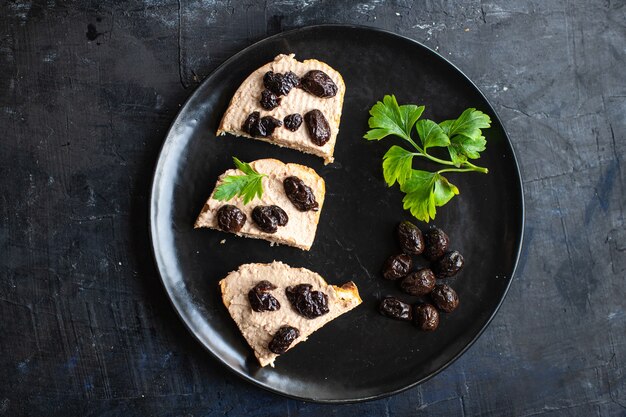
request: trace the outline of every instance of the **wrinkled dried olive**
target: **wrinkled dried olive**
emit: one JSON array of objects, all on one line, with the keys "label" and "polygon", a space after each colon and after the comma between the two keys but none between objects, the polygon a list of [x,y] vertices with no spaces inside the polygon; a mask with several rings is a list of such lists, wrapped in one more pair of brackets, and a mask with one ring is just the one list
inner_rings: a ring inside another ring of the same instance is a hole
[{"label": "wrinkled dried olive", "polygon": [[410,321],[412,318],[412,310],[410,305],[401,301],[396,298],[392,297],[387,297],[380,302],[379,309],[380,313],[388,317],[400,320]]},{"label": "wrinkled dried olive", "polygon": [[294,341],[294,340],[298,338],[300,334],[298,329],[290,326],[282,326],[275,334],[268,346],[268,349],[272,352],[276,354],[282,354],[286,352]]},{"label": "wrinkled dried olive", "polygon": [[268,137],[272,135],[276,127],[282,126],[282,122],[279,120],[271,116],[265,116],[260,118],[260,112],[252,112],[247,118],[244,122],[242,126],[242,130],[247,133],[254,137]]},{"label": "wrinkled dried olive", "polygon": [[260,123],[260,113],[258,112],[251,112],[244,122],[242,126],[242,130],[248,134],[252,134],[253,129]]},{"label": "wrinkled dried olive", "polygon": [[297,131],[300,127],[303,121],[302,117],[299,113],[295,113],[293,114],[287,115],[284,119],[284,126],[289,130],[293,132]]},{"label": "wrinkled dried olive", "polygon": [[328,98],[333,97],[337,94],[338,88],[331,78],[324,72],[319,70],[311,70],[304,75],[300,81],[302,89],[303,89],[309,93],[322,98]]},{"label": "wrinkled dried olive", "polygon": [[284,179],[283,183],[285,192],[288,198],[299,211],[307,211],[311,210],[315,211],[319,211],[319,205],[311,188],[305,184],[301,179],[295,176],[291,176]]},{"label": "wrinkled dried olive", "polygon": [[295,286],[286,288],[286,296],[296,311],[301,315],[307,318],[312,319],[328,313],[329,312],[328,301],[328,296],[320,291],[311,291],[312,285],[308,284],[300,284]]},{"label": "wrinkled dried olive", "polygon": [[246,221],[247,217],[240,209],[233,205],[223,205],[217,212],[217,219],[219,228],[224,231],[237,233],[241,230]]},{"label": "wrinkled dried olive", "polygon": [[439,309],[449,313],[456,309],[459,303],[458,295],[450,286],[443,284],[439,284],[441,285],[436,285],[430,295],[435,304]]},{"label": "wrinkled dried olive", "polygon": [[430,229],[424,233],[425,248],[423,252],[423,256],[429,260],[434,261],[442,257],[447,250],[449,245],[449,239],[445,232],[437,227]]},{"label": "wrinkled dried olive", "polygon": [[412,261],[411,257],[405,254],[398,254],[400,255],[395,255],[388,258],[383,268],[383,276],[385,279],[394,280],[406,276],[412,267]]},{"label": "wrinkled dried olive", "polygon": [[278,288],[266,280],[258,282],[248,293],[248,298],[252,308],[255,312],[272,311],[280,310],[280,302],[269,292]]},{"label": "wrinkled dried olive", "polygon": [[433,263],[432,268],[437,278],[443,278],[452,277],[462,269],[464,265],[464,259],[462,255],[457,251],[452,251],[447,253],[437,261]]},{"label": "wrinkled dried olive", "polygon": [[280,105],[281,99],[275,95],[272,91],[266,89],[262,91],[260,103],[263,108],[267,110],[272,110]]},{"label": "wrinkled dried olive", "polygon": [[258,228],[267,233],[275,233],[279,226],[283,226],[287,224],[288,220],[288,216],[284,210],[278,206],[274,205],[269,206],[256,206],[252,212],[252,217]]},{"label": "wrinkled dried olive", "polygon": [[419,296],[427,294],[431,292],[435,286],[436,282],[435,275],[430,269],[424,268],[411,273],[404,278],[402,280],[400,284],[402,290],[410,295]]},{"label": "wrinkled dried olive", "polygon": [[421,230],[414,224],[408,221],[403,221],[398,225],[397,234],[398,241],[403,252],[414,255],[418,255],[422,253],[424,249],[424,239]]},{"label": "wrinkled dried olive", "polygon": [[297,75],[290,71],[285,74],[277,73],[272,72],[274,71],[269,71],[264,75],[263,82],[265,88],[271,91],[277,96],[287,95],[293,87],[297,86],[301,82]]},{"label": "wrinkled dried olive", "polygon": [[331,135],[330,125],[324,115],[320,110],[314,109],[305,114],[304,118],[311,141],[318,146],[322,146],[327,143]]},{"label": "wrinkled dried olive", "polygon": [[415,323],[421,330],[426,331],[434,331],[438,327],[439,323],[439,314],[437,310],[433,305],[426,303],[415,306],[413,315]]}]

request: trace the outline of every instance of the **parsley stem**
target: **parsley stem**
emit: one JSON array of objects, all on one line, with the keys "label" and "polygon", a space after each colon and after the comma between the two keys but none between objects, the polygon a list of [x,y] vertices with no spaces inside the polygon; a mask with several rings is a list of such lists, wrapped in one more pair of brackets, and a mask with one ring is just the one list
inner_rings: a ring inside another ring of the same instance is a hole
[{"label": "parsley stem", "polygon": [[446,168],[448,169],[443,169],[436,172],[439,174],[446,172],[465,172],[476,171],[475,169],[471,168]]},{"label": "parsley stem", "polygon": [[475,171],[480,172],[486,174],[488,173],[488,169],[483,167],[477,166],[468,161],[466,161],[462,164],[471,167]]},{"label": "parsley stem", "polygon": [[418,146],[414,144],[414,145],[420,153],[414,153],[414,155],[424,157],[433,161],[441,164],[453,166],[454,164],[450,161],[445,160],[437,158],[429,154],[428,154]]},{"label": "parsley stem", "polygon": [[[470,172],[472,171],[487,174],[489,169],[483,167],[477,166],[468,161],[465,161],[460,165],[465,168],[446,169],[438,172]],[[454,166],[454,163],[451,161],[440,159],[426,153],[418,146],[415,143],[414,146],[418,149],[419,153],[413,153],[413,155],[418,156],[424,157],[438,163],[445,165]]]}]

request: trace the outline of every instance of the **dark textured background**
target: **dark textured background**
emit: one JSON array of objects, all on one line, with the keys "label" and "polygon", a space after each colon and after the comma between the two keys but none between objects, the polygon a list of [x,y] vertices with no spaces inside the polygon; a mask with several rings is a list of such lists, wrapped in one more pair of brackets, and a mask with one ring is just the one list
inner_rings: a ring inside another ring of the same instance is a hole
[{"label": "dark textured background", "polygon": [[[19,1],[0,1],[0,370],[0,415],[156,415],[160,416],[377,415],[519,415],[626,416],[626,227],[624,222],[626,133],[626,11],[625,1],[407,1],[237,0],[173,1]],[[177,110],[200,80],[233,53],[271,33],[316,23],[356,23],[388,29],[423,42],[451,60],[478,84],[502,116],[520,160],[527,205],[525,244],[518,272],[501,311],[478,342],[458,361],[431,381],[394,397],[356,405],[324,406],[287,400],[238,380],[199,346],[183,326],[166,299],[151,258],[147,224],[147,199],[152,172],[164,135]]]}]

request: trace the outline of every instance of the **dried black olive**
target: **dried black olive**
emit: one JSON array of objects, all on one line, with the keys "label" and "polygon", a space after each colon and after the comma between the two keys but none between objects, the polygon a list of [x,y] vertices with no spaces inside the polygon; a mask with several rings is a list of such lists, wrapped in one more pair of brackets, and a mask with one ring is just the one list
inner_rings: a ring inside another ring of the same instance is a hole
[{"label": "dried black olive", "polygon": [[459,303],[458,295],[450,286],[443,284],[439,285],[436,285],[430,295],[435,304],[439,309],[449,313],[456,309]]},{"label": "dried black olive", "polygon": [[314,109],[305,114],[304,118],[311,141],[318,146],[322,146],[327,143],[331,135],[330,125],[324,115],[320,110]]},{"label": "dried black olive", "polygon": [[401,301],[396,298],[392,297],[387,297],[381,301],[379,307],[379,311],[384,315],[388,317],[400,320],[410,321],[412,318],[412,310],[410,305]]},{"label": "dried black olive", "polygon": [[290,71],[285,74],[277,73],[272,72],[274,71],[269,71],[264,75],[263,82],[265,88],[271,91],[277,96],[287,95],[293,87],[297,86],[300,82],[299,76]]},{"label": "dried black olive", "polygon": [[307,211],[311,210],[315,211],[319,211],[319,205],[311,188],[305,184],[301,179],[295,176],[291,176],[284,179],[283,183],[285,192],[288,198],[299,211]]},{"label": "dried black olive", "polygon": [[300,334],[298,329],[290,326],[282,326],[275,334],[273,338],[268,345],[268,349],[272,352],[276,354],[282,354],[286,352],[294,341],[294,340],[298,338]]},{"label": "dried black olive", "polygon": [[242,126],[242,130],[248,134],[252,134],[253,129],[256,129],[256,127],[260,122],[260,113],[258,112],[251,112],[244,122]]},{"label": "dried black olive", "polygon": [[282,126],[282,122],[274,117],[269,116],[265,116],[260,119],[260,112],[252,112],[247,118],[244,122],[242,126],[242,130],[247,133],[254,137],[268,137],[272,135],[276,127]]},{"label": "dried black olive", "polygon": [[411,295],[418,296],[425,295],[431,292],[436,284],[435,274],[429,269],[423,268],[411,273],[401,280],[400,285],[403,291]]},{"label": "dried black olive", "polygon": [[217,219],[219,228],[224,231],[237,233],[241,230],[246,221],[247,217],[240,209],[233,205],[223,205],[217,212]]},{"label": "dried black olive", "polygon": [[434,331],[438,327],[439,323],[439,314],[437,310],[433,305],[426,303],[415,306],[413,315],[415,324],[423,331]]},{"label": "dried black olive", "polygon": [[293,132],[297,131],[300,127],[303,121],[302,117],[299,113],[295,113],[289,115],[284,118],[284,126],[289,130]]},{"label": "dried black olive", "polygon": [[418,255],[422,253],[424,249],[424,239],[421,230],[414,224],[408,221],[403,221],[398,225],[397,234],[398,241],[403,252],[414,255]]},{"label": "dried black olive", "polygon": [[300,284],[295,286],[286,288],[286,296],[296,311],[301,315],[307,318],[312,319],[328,313],[329,312],[328,301],[328,296],[320,291],[311,291],[312,285],[308,284]]},{"label": "dried black olive", "polygon": [[411,257],[405,254],[398,254],[400,255],[395,255],[388,258],[383,268],[383,276],[385,279],[394,280],[406,276],[410,270],[412,266],[412,261]]},{"label": "dried black olive", "polygon": [[278,288],[266,280],[260,281],[260,282],[248,292],[248,298],[252,308],[255,312],[272,311],[280,310],[280,302],[269,292]]},{"label": "dried black olive", "polygon": [[289,220],[288,216],[284,210],[278,206],[274,205],[269,206],[256,206],[252,212],[252,217],[258,228],[267,233],[275,233],[279,226],[285,226]]},{"label": "dried black olive", "polygon": [[452,251],[447,253],[437,261],[433,263],[432,268],[437,278],[445,278],[454,276],[458,272],[463,268],[464,264],[464,259],[462,255],[457,251]]},{"label": "dried black olive", "polygon": [[281,99],[275,95],[272,91],[266,89],[262,91],[260,103],[263,108],[267,110],[272,110],[280,105]]},{"label": "dried black olive", "polygon": [[319,70],[311,70],[303,76],[300,82],[302,88],[309,93],[322,98],[328,98],[333,97],[337,94],[338,88],[331,78],[324,72]]},{"label": "dried black olive", "polygon": [[445,232],[437,227],[430,229],[424,233],[425,248],[423,252],[423,256],[429,260],[434,261],[440,258],[444,255],[448,248],[449,244],[449,239]]}]

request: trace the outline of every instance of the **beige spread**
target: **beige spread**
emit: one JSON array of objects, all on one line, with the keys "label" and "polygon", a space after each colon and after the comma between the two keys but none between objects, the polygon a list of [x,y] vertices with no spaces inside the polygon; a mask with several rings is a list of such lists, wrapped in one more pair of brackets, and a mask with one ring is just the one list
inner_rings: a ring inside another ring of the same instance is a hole
[{"label": "beige spread", "polygon": [[[296,132],[292,132],[284,127],[278,127],[269,138],[253,138],[282,146],[292,148],[319,156],[324,158],[326,163],[333,162],[333,154],[338,132],[345,90],[345,84],[340,74],[325,63],[312,59],[301,62],[294,59],[294,54],[286,55],[280,54],[271,62],[254,71],[241,85],[234,95],[221,121],[217,134],[231,133],[238,136],[251,137],[241,129],[244,122],[250,113],[256,111],[260,112],[261,117],[269,115],[283,121],[285,116],[298,112],[302,117],[310,110],[317,109],[321,111],[328,121],[331,129],[331,136],[328,142],[322,146],[316,145],[311,141],[305,121]],[[311,70],[320,70],[326,73],[334,82],[338,88],[337,94],[330,98],[320,98],[298,88],[293,88],[288,95],[281,97],[281,104],[275,109],[268,111],[263,109],[260,104],[261,93],[264,89],[263,78],[266,72],[284,73],[290,71],[301,77]]]},{"label": "beige spread", "polygon": [[[297,164],[287,164],[275,159],[261,159],[249,163],[255,171],[268,175],[262,179],[263,195],[261,199],[255,198],[244,206],[242,198],[236,197],[228,201],[218,201],[213,198],[215,188],[205,204],[195,224],[196,228],[203,227],[219,229],[217,221],[217,212],[220,207],[227,204],[234,205],[244,212],[247,217],[246,223],[237,235],[261,239],[297,247],[304,250],[309,250],[313,244],[325,196],[325,182],[312,168]],[[307,185],[311,188],[319,205],[319,210],[302,212],[298,210],[288,198],[284,190],[283,181],[287,176],[297,176]],[[285,226],[279,226],[277,232],[272,234],[261,231],[252,220],[252,210],[258,205],[276,205],[280,207],[287,213],[289,220]],[[222,174],[217,181],[216,188],[221,184],[226,176],[244,174],[236,169],[231,169]]]},{"label": "beige spread", "polygon": [[[359,305],[362,301],[359,296],[357,287],[353,282],[349,282],[340,287],[328,285],[320,275],[305,268],[293,268],[280,262],[275,261],[270,264],[245,264],[240,266],[238,270],[229,273],[227,277],[220,281],[223,302],[246,340],[253,350],[261,366],[269,365],[274,366],[274,361],[278,355],[271,352],[267,347],[277,330],[281,327],[287,325],[297,328],[301,335],[291,344],[290,349],[298,343],[307,339],[309,335],[337,317]],[[306,283],[313,285],[312,291],[318,290],[324,292],[328,297],[329,313],[313,319],[308,319],[298,314],[290,303],[285,294],[286,287]],[[247,294],[258,282],[266,279],[278,288],[270,292],[280,302],[281,308],[276,311],[257,312],[253,311],[248,300]]]}]

